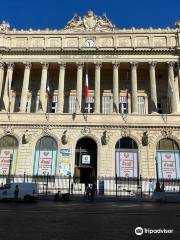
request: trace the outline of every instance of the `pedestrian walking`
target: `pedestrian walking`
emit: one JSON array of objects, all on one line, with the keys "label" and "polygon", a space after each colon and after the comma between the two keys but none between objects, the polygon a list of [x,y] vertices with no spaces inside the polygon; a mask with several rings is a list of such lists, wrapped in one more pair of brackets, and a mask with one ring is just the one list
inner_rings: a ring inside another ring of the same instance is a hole
[{"label": "pedestrian walking", "polygon": [[17,184],[15,187],[14,194],[14,198],[17,199],[18,199],[19,192],[19,188]]}]

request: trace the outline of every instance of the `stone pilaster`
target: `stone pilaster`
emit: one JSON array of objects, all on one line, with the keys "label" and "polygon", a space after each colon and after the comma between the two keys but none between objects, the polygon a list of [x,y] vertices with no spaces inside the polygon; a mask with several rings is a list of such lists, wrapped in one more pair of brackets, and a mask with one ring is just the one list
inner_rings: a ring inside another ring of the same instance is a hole
[{"label": "stone pilaster", "polygon": [[114,63],[113,66],[113,112],[119,113],[119,63]]},{"label": "stone pilaster", "polygon": [[66,64],[64,63],[60,63],[59,66],[59,78],[58,93],[58,100],[57,109],[57,113],[63,113],[64,105],[64,88],[65,74]]},{"label": "stone pilaster", "polygon": [[131,65],[131,104],[132,108],[131,106],[132,112],[133,114],[137,114],[138,112],[138,103],[137,88],[137,64],[136,62],[132,62]]},{"label": "stone pilaster", "polygon": [[25,63],[24,76],[22,90],[21,97],[20,108],[20,112],[26,112],[26,107],[27,99],[28,91],[30,76],[31,67],[31,63]]},{"label": "stone pilaster", "polygon": [[95,113],[100,113],[100,84],[101,72],[101,68],[102,64],[100,63],[96,63],[95,68]]},{"label": "stone pilaster", "polygon": [[47,109],[46,102],[46,90],[47,78],[48,68],[49,64],[47,63],[43,63],[42,66],[41,84],[40,89],[40,97],[39,110],[45,112],[46,112],[46,107]]},{"label": "stone pilaster", "polygon": [[150,97],[151,101],[150,103],[151,109],[151,113],[157,113],[157,97],[156,82],[156,76],[155,72],[156,62],[150,62],[149,65],[150,82]]},{"label": "stone pilaster", "polygon": [[82,108],[82,81],[83,67],[83,63],[77,63],[77,80],[76,95],[76,113],[80,113]]},{"label": "stone pilaster", "polygon": [[174,62],[169,62],[168,65],[168,98],[169,96],[168,102],[170,103],[171,113],[176,113],[177,111],[177,103],[175,90],[174,77]]}]

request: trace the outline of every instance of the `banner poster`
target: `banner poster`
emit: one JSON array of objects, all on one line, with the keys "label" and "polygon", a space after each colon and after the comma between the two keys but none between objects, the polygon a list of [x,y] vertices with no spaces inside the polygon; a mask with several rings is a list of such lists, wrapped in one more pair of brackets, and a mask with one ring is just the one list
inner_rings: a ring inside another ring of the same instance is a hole
[{"label": "banner poster", "polygon": [[64,148],[60,149],[60,159],[59,170],[60,176],[70,176],[71,174],[71,161],[70,163],[71,155],[71,149],[69,148]]},{"label": "banner poster", "polygon": [[48,150],[37,150],[36,153],[36,158],[34,172],[35,175],[55,175],[56,163],[56,151]]},{"label": "banner poster", "polygon": [[11,165],[12,163],[11,168],[11,174],[15,173],[14,172],[13,169],[14,169],[12,165],[14,164],[14,161],[13,161],[15,157],[15,154],[12,153],[14,153],[13,149],[2,149],[0,152],[0,174],[4,175],[8,175],[9,174],[10,160],[11,153],[13,156],[12,162]]},{"label": "banner poster", "polygon": [[167,151],[169,152],[165,151],[167,152],[157,152],[158,168],[158,170],[159,178],[170,179],[175,179],[180,178],[180,165],[179,152]]},{"label": "banner poster", "polygon": [[137,152],[132,152],[124,151],[122,152],[116,152],[116,173],[118,177],[136,177],[138,176],[137,165]]}]

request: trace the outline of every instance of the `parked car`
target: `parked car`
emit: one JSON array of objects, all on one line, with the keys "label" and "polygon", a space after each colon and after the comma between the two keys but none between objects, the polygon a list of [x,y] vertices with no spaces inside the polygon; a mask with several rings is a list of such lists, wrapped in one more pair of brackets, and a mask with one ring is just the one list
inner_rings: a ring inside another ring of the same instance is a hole
[{"label": "parked car", "polygon": [[37,184],[35,183],[9,183],[0,187],[0,200],[10,200],[14,199],[23,200],[28,202],[29,201],[34,201],[37,197],[38,192],[37,189]]}]

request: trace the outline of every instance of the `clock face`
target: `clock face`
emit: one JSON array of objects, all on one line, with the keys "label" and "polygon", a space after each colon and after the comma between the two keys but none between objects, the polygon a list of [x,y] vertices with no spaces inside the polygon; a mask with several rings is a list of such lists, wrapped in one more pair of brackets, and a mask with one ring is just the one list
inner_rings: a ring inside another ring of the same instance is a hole
[{"label": "clock face", "polygon": [[94,45],[95,45],[93,40],[91,39],[87,39],[85,42],[84,46],[87,47],[94,47]]}]

